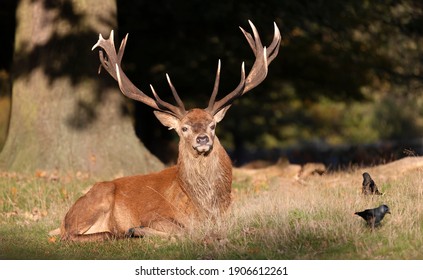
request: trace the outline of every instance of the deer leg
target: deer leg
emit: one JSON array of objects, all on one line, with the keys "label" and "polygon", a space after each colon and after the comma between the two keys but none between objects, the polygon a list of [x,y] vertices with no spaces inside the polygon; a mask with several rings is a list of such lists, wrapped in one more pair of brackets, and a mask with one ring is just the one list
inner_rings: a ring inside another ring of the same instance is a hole
[{"label": "deer leg", "polygon": [[62,240],[67,241],[89,242],[98,241],[103,241],[110,240],[117,237],[114,236],[114,235],[109,232],[99,232],[101,233],[85,234],[79,234],[69,235],[65,237],[62,238]]},{"label": "deer leg", "polygon": [[141,227],[137,227],[131,228],[126,232],[125,237],[131,238],[136,237],[140,237],[140,238],[144,237],[153,236],[158,236],[165,237],[169,236],[169,234],[165,232],[156,230],[154,229],[153,228],[140,226]]},{"label": "deer leg", "polygon": [[139,237],[156,236],[167,237],[173,234],[179,234],[184,227],[183,225],[175,221],[171,220],[162,220],[153,222],[148,226],[143,226],[131,228],[126,232],[125,237]]},{"label": "deer leg", "polygon": [[110,239],[111,236],[114,236],[111,223],[111,218],[113,210],[114,194],[115,187],[113,183],[106,182],[94,185],[88,193],[78,199],[68,212],[63,220],[61,228],[61,236],[62,240],[67,240],[90,241]]}]

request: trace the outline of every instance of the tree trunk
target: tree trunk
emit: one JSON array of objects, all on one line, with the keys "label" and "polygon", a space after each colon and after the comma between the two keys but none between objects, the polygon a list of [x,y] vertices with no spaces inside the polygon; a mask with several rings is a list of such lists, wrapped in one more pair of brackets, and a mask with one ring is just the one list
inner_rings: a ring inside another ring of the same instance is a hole
[{"label": "tree trunk", "polygon": [[126,109],[125,100],[121,94],[115,81],[104,71],[97,76],[99,62],[97,50],[92,53],[91,48],[96,42],[100,32],[107,38],[111,29],[116,26],[116,0],[91,1],[73,0],[52,1],[38,0],[20,0],[17,11],[17,23],[13,69],[12,110],[8,137],[0,157],[0,167],[10,170],[22,172],[34,172],[38,170],[69,172],[87,172],[95,177],[108,178],[136,173],[144,173],[162,168],[162,163],[151,154],[136,137],[131,119]]}]

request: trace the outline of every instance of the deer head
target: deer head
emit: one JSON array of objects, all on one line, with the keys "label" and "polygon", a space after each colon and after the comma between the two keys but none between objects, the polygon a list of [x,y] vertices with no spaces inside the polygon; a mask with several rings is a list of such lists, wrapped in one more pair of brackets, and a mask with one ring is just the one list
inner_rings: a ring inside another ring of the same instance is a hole
[{"label": "deer head", "polygon": [[267,75],[269,65],[277,55],[279,50],[281,39],[280,33],[278,27],[274,23],[274,37],[272,43],[267,47],[263,47],[257,29],[250,20],[249,23],[254,34],[253,35],[240,28],[246,38],[256,58],[254,63],[247,77],[245,73],[244,64],[242,62],[240,82],[234,90],[218,100],[216,100],[219,86],[221,63],[219,59],[215,81],[208,107],[204,109],[198,109],[186,110],[182,101],[179,96],[168,75],[166,74],[167,80],[177,105],[174,105],[162,100],[150,84],[154,99],[145,94],[134,85],[125,74],[121,67],[121,62],[128,37],[127,34],[122,41],[117,54],[114,44],[113,32],[112,30],[109,39],[105,40],[100,33],[98,42],[92,48],[100,47],[99,55],[101,63],[99,72],[102,66],[118,83],[121,90],[124,95],[130,98],[141,102],[153,108],[155,115],[162,124],[170,129],[174,129],[180,137],[180,146],[183,145],[185,150],[189,150],[192,155],[197,156],[201,155],[206,156],[212,151],[215,140],[215,130],[216,126],[224,117],[226,112],[230,107],[233,101],[258,85],[264,80]]},{"label": "deer head", "polygon": [[180,119],[172,115],[157,111],[154,112],[156,116],[162,124],[170,129],[174,129],[178,134],[180,138],[180,146],[182,146],[184,151],[190,151],[193,156],[207,155],[212,151],[214,142],[216,124],[223,118],[222,114],[212,115],[205,110],[197,109],[190,110]]}]

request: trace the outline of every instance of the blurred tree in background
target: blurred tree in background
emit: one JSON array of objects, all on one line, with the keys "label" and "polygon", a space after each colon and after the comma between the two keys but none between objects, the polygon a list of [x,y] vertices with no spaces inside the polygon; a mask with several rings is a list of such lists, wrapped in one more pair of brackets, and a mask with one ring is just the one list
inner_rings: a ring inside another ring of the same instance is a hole
[{"label": "blurred tree in background", "polygon": [[38,170],[76,173],[81,172],[104,178],[160,169],[162,165],[139,141],[134,132],[131,119],[125,109],[123,96],[108,77],[98,77],[97,70],[99,65],[98,54],[90,50],[100,32],[106,33],[117,26],[116,5],[114,0],[102,1],[101,8],[92,2],[78,0],[65,1],[20,0],[17,5],[16,16],[16,28],[12,66],[12,100],[10,124],[6,141],[0,156],[0,168],[14,171],[33,172]]},{"label": "blurred tree in background", "polygon": [[0,53],[0,151],[5,141],[8,127],[10,113],[10,102],[11,88],[10,69],[13,53],[13,44],[15,29],[15,17],[16,1],[5,1],[0,4],[0,26],[5,27],[3,28],[2,45]]},{"label": "blurred tree in background", "polygon": [[[231,152],[236,163],[247,161],[246,155],[257,150],[306,149],[310,148],[324,150],[334,146],[359,145],[390,141],[401,143],[414,139],[421,139],[423,133],[423,2],[410,0],[394,1],[285,1],[281,0],[247,1],[202,1],[198,0],[178,1],[129,1],[117,0],[118,38],[130,34],[123,62],[126,73],[141,90],[149,92],[148,84],[152,83],[164,99],[172,100],[164,73],[169,73],[178,91],[188,107],[205,107],[212,89],[217,61],[222,58],[221,93],[229,92],[239,82],[239,67],[244,59],[250,68],[253,55],[237,25],[249,30],[247,20],[251,19],[257,27],[265,44],[269,43],[273,34],[272,21],[276,22],[281,29],[283,41],[279,56],[270,66],[268,78],[257,88],[236,102],[220,125],[218,135]],[[175,158],[175,135],[170,133],[156,121],[150,109],[141,104],[134,104],[130,111],[134,114],[136,132],[146,146],[164,161],[169,162]],[[86,42],[88,50],[97,39],[93,34],[92,42]],[[408,148],[408,144],[400,145],[401,149]],[[85,68],[97,67],[86,63]],[[305,156],[289,154],[292,158]]]}]

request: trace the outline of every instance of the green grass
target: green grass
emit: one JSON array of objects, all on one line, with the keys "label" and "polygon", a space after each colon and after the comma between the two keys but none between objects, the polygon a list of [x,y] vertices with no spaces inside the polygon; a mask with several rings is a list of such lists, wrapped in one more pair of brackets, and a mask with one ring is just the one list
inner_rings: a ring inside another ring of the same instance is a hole
[{"label": "green grass", "polygon": [[[379,175],[379,188],[387,194],[383,196],[365,197],[360,194],[361,171],[338,172],[321,176],[312,176],[302,180],[285,180],[276,176],[256,178],[250,175],[234,181],[234,199],[230,210],[225,219],[216,223],[197,226],[183,237],[160,238],[156,237],[112,241],[100,243],[67,243],[48,236],[48,231],[58,227],[65,213],[81,192],[92,184],[91,180],[84,178],[48,176],[44,174],[29,177],[12,174],[0,174],[0,259],[423,259],[423,171],[414,170],[394,179],[384,178],[381,174],[372,174],[376,182]],[[378,206],[384,202],[390,206],[392,214],[385,217],[380,228],[373,231],[365,226],[364,220],[352,213],[356,211]]]}]

